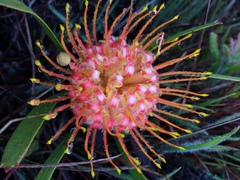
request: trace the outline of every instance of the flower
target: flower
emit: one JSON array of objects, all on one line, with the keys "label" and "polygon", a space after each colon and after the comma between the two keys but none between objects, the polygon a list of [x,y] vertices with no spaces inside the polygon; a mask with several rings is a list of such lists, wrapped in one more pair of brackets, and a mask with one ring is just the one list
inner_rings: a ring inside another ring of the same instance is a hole
[{"label": "flower", "polygon": [[[163,162],[166,160],[156,152],[144,138],[139,130],[146,131],[161,141],[171,146],[184,150],[184,148],[171,143],[162,138],[159,133],[167,134],[175,138],[181,135],[177,132],[172,132],[167,130],[148,120],[148,116],[152,116],[176,129],[181,130],[187,133],[191,133],[190,129],[185,129],[171,122],[167,119],[161,116],[161,114],[187,121],[199,123],[199,120],[184,117],[167,112],[157,108],[158,104],[166,105],[203,116],[207,116],[207,114],[193,110],[191,104],[183,104],[165,99],[161,96],[167,95],[197,100],[201,97],[206,97],[208,94],[201,94],[185,90],[170,88],[165,88],[163,84],[201,80],[205,80],[211,74],[208,72],[196,72],[174,71],[159,74],[159,70],[177,63],[189,58],[195,57],[199,55],[200,51],[199,49],[185,56],[164,62],[155,66],[152,65],[155,59],[167,50],[191,36],[191,34],[181,38],[164,42],[164,32],[158,32],[161,27],[177,19],[178,15],[165,23],[158,26],[147,35],[144,36],[144,31],[150,23],[160,12],[164,8],[164,4],[147,11],[147,6],[137,13],[133,13],[133,2],[131,2],[127,21],[121,33],[118,37],[113,37],[113,29],[127,11],[125,8],[121,14],[117,16],[110,27],[108,25],[108,15],[112,0],[110,0],[105,10],[104,23],[104,35],[101,41],[97,39],[96,26],[98,10],[100,5],[100,0],[98,2],[94,12],[92,38],[90,34],[87,20],[88,6],[88,0],[85,1],[84,22],[84,28],[87,40],[85,43],[78,37],[78,30],[82,27],[76,24],[72,34],[69,24],[69,4],[66,5],[66,27],[60,25],[61,33],[61,43],[65,51],[60,53],[57,58],[57,64],[48,57],[39,41],[36,43],[39,47],[43,55],[52,65],[64,74],[57,73],[44,69],[39,60],[36,60],[36,64],[42,72],[69,82],[56,84],[43,82],[35,78],[31,78],[31,82],[50,86],[54,86],[57,91],[67,91],[66,95],[57,98],[44,100],[33,100],[28,103],[34,106],[44,103],[55,102],[69,100],[69,102],[57,108],[51,113],[44,116],[45,121],[55,118],[58,113],[68,108],[73,112],[73,117],[46,143],[49,144],[71,124],[75,122],[75,128],[68,142],[69,147],[77,133],[81,128],[86,134],[84,148],[88,156],[89,161],[93,159],[94,145],[97,130],[103,131],[103,142],[106,155],[119,174],[122,172],[117,165],[111,160],[107,140],[108,135],[116,137],[124,152],[128,158],[131,165],[135,167],[138,172],[141,173],[139,166],[140,162],[130,154],[124,142],[124,134],[130,134],[143,153],[159,168],[161,168],[160,164],[151,156],[146,151],[145,146],[159,159]],[[142,27],[130,44],[127,41],[127,37],[134,27],[146,18],[149,18]],[[74,52],[70,52],[66,46],[64,40],[65,30]],[[154,41],[158,41],[157,49],[155,53],[149,52],[148,48]],[[168,78],[174,75],[183,77],[179,79]],[[94,176],[93,164],[91,162],[91,174]],[[91,135],[92,141],[90,149],[88,144]],[[70,70],[63,68],[64,66],[68,66]],[[87,124],[87,129],[83,126]]]}]

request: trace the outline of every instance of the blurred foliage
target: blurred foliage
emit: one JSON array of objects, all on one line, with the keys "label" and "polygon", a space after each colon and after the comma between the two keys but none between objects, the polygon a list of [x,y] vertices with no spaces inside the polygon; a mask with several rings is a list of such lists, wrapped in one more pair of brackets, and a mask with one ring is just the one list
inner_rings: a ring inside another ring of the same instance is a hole
[{"label": "blurred foliage", "polygon": [[217,34],[213,32],[211,32],[210,37],[210,42],[209,40],[211,54],[213,63],[211,68],[217,73],[222,74],[231,74],[238,73],[240,69],[240,33],[238,34],[236,39],[234,39],[231,37],[229,41],[229,44],[223,44],[219,43],[219,38]]},{"label": "blurred foliage", "polygon": [[[191,84],[191,90],[202,93],[209,93],[210,97],[204,98],[199,102],[191,102],[195,107],[203,109],[211,115],[206,118],[200,118],[201,123],[198,127],[190,123],[183,124],[194,130],[193,134],[183,136],[177,139],[166,139],[174,143],[177,143],[189,148],[185,153],[181,153],[177,150],[170,149],[157,141],[151,140],[151,136],[146,135],[146,139],[153,145],[158,152],[163,154],[168,164],[163,164],[161,170],[157,169],[148,162],[135,146],[131,138],[128,139],[128,143],[132,148],[132,152],[142,160],[142,166],[147,179],[199,179],[203,180],[220,179],[240,179],[239,167],[240,163],[240,139],[238,130],[240,114],[239,83],[230,81],[235,77],[240,77],[240,50],[240,39],[239,35],[240,29],[240,2],[236,0],[199,1],[195,0],[155,0],[149,1],[137,0],[134,6],[134,11],[138,11],[147,5],[151,8],[155,5],[165,3],[166,7],[152,23],[149,27],[149,31],[154,27],[170,19],[179,14],[180,18],[162,29],[166,32],[166,38],[197,26],[205,24],[206,13],[208,15],[206,21],[208,23],[218,20],[224,24],[209,28],[204,31],[203,38],[201,38],[202,32],[194,33],[192,38],[175,47],[170,51],[160,56],[156,63],[179,56],[198,47],[202,49],[201,56],[196,60],[178,64],[174,69],[183,70],[190,70],[194,68],[198,71],[211,71],[216,74],[223,75],[217,79],[210,79],[205,82],[196,82]],[[0,45],[0,127],[4,126],[9,120],[24,117],[30,111],[30,107],[25,103],[30,99],[37,97],[49,97],[54,91],[39,85],[32,85],[28,78],[37,76],[47,80],[46,76],[35,69],[34,60],[40,56],[40,52],[33,43],[37,40],[42,40],[51,57],[55,57],[58,52],[57,48],[32,16],[31,9],[46,23],[58,38],[60,33],[59,24],[64,24],[64,12],[66,1],[62,0],[56,1],[51,0],[45,1],[24,0],[23,2],[30,8],[23,11],[31,14],[24,13],[1,6],[0,27],[1,40]],[[46,146],[46,141],[69,117],[69,112],[65,112],[54,120],[43,125],[25,158],[22,160],[22,164],[31,164],[36,163],[43,164],[49,162],[58,163],[60,157],[53,158],[58,149],[63,153],[63,146],[59,143],[68,132],[58,139],[54,145]],[[88,165],[84,166],[60,167],[53,174],[48,172],[48,178],[57,179],[90,178]],[[100,162],[95,165],[98,178],[133,179],[133,175],[128,172],[129,167],[123,166],[126,170],[120,177],[107,162]],[[0,171],[0,177],[16,179],[35,179],[40,169],[20,168],[11,170],[7,173]],[[84,134],[80,133],[76,140],[72,154],[64,156],[60,163],[67,162],[83,161],[87,158],[82,148]],[[83,24],[84,0],[68,0],[72,7],[70,18],[72,24],[76,23]],[[115,0],[110,10],[109,17],[110,24],[123,8],[128,8],[130,0],[125,1]],[[0,136],[1,155],[10,137],[19,123],[12,123]],[[102,1],[102,7],[99,12],[98,25],[98,36],[102,37],[102,17],[107,1]],[[101,151],[101,133],[96,142],[96,159],[103,158]],[[112,140],[109,145],[114,156],[119,154],[116,143]],[[126,21],[125,16],[114,31],[117,36],[119,31]],[[94,9],[97,0],[90,0],[90,11]],[[124,165],[124,159],[118,158],[119,164]],[[136,27],[129,37],[137,32]],[[178,85],[186,88],[186,84]],[[46,64],[47,69],[52,67]],[[91,20],[91,12],[88,19]],[[80,37],[85,39],[84,34]]]}]

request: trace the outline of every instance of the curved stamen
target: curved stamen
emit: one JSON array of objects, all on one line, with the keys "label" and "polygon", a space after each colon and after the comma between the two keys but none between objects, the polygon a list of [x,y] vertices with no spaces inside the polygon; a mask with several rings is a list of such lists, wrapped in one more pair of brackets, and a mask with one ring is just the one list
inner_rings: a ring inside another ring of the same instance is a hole
[{"label": "curved stamen", "polygon": [[113,163],[112,158],[111,160],[110,156],[107,143],[107,131],[105,130],[103,131],[103,135],[104,147],[105,151],[110,163],[114,166],[118,173],[119,174],[121,174],[121,171],[115,163]]},{"label": "curved stamen", "polygon": [[57,69],[58,69],[67,74],[71,74],[72,73],[68,71],[52,61],[46,54],[44,50],[43,51],[43,47],[39,41],[36,41],[36,45],[39,47],[41,52],[45,59]]},{"label": "curved stamen", "polygon": [[87,20],[88,6],[89,3],[88,0],[85,0],[85,4],[84,19],[84,26],[86,37],[88,41],[89,46],[92,47],[93,46],[89,31],[88,26]]},{"label": "curved stamen", "polygon": [[[70,7],[68,3],[66,5],[65,11],[66,9],[66,27],[67,33],[69,40],[75,51],[79,57],[82,57],[82,54],[81,54],[77,45],[74,39],[71,31],[69,25],[69,9]],[[75,63],[79,62],[75,60],[77,59],[73,59]]]},{"label": "curved stamen", "polygon": [[100,4],[101,1],[99,0],[97,3],[94,13],[93,24],[93,30],[92,28],[93,32],[93,38],[95,42],[96,44],[97,42],[97,34],[96,36],[97,32],[96,34],[97,27],[96,29],[97,17],[98,11]]},{"label": "curved stamen", "polygon": [[182,57],[178,58],[162,63],[153,67],[155,68],[153,69],[157,70],[162,69],[168,66],[175,64],[184,60],[188,58],[190,58],[198,56],[200,53],[200,49],[198,49],[192,53]]}]

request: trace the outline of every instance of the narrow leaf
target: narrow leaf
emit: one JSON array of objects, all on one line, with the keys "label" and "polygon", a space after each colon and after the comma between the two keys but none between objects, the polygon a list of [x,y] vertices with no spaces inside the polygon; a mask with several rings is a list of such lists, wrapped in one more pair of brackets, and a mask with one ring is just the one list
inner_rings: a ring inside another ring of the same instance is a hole
[{"label": "narrow leaf", "polygon": [[[59,163],[62,158],[64,154],[66,149],[67,149],[67,142],[70,137],[70,133],[69,135],[67,135],[57,147],[50,155],[44,164],[55,164]],[[42,179],[46,180],[50,180],[56,168],[57,167],[50,167],[46,168],[42,168],[39,172],[35,180],[42,180]]]},{"label": "narrow leaf", "polygon": [[217,152],[230,151],[238,151],[239,149],[233,147],[220,145],[218,145],[210,147],[209,151]]},{"label": "narrow leaf", "polygon": [[19,0],[0,0],[0,6],[4,6],[13,9],[23,12],[33,15],[38,22],[42,27],[46,33],[52,41],[60,51],[64,51],[63,50],[62,46],[58,40],[55,35],[49,27],[38,15],[22,2]]},{"label": "narrow leaf", "polygon": [[239,127],[238,127],[234,129],[230,132],[225,134],[218,137],[216,137],[208,141],[203,142],[198,144],[187,146],[185,146],[183,145],[187,151],[201,150],[204,149],[210,148],[212,146],[217,145],[222,142],[229,138],[230,137],[234,134],[239,130]]},{"label": "narrow leaf", "polygon": [[[188,143],[178,144],[181,146],[185,148],[185,150],[184,151],[175,149],[177,148],[172,147],[168,147],[163,149],[164,152],[169,153],[177,152],[186,153],[192,153],[198,151],[204,150],[207,151],[211,151],[211,147],[215,146],[226,140],[234,134],[239,130],[239,127],[237,127],[230,132],[218,137],[211,138],[210,140],[197,141],[192,143]],[[213,147],[212,151],[214,149]]]},{"label": "narrow leaf", "polygon": [[[168,178],[170,178],[175,174],[180,171],[182,167],[180,167],[174,170],[170,173],[165,176]],[[165,178],[161,179],[164,180],[168,180]]]},{"label": "narrow leaf", "polygon": [[[171,41],[182,36],[183,36],[194,33],[195,32],[211,27],[217,25],[221,24],[221,22],[217,21],[216,21],[206,24],[195,27],[182,31],[171,36],[169,36],[165,39],[164,40],[165,42],[170,41]],[[156,42],[156,41],[152,43],[148,48],[148,50],[153,50],[157,48],[158,46]]]},{"label": "narrow leaf", "polygon": [[211,32],[210,35],[210,49],[212,56],[213,59],[215,63],[220,64],[220,60],[219,56],[220,58],[220,53],[218,47],[217,35],[215,33]]},{"label": "narrow leaf", "polygon": [[192,33],[195,32],[211,27],[217,25],[221,24],[221,22],[217,21],[216,21],[206,24],[191,28],[180,32],[175,34],[174,35],[169,37],[165,39],[165,41],[169,41],[174,39],[178,37],[184,36]]},{"label": "narrow leaf", "polygon": [[232,81],[240,82],[240,77],[231,76],[216,74],[212,74],[208,77],[210,78],[223,80]]},{"label": "narrow leaf", "polygon": [[[53,109],[56,104],[57,103],[48,103],[46,104],[41,104],[33,109],[19,125],[12,135],[9,141],[8,142],[3,154],[1,161],[1,166],[5,167],[5,171],[9,171],[9,168],[16,167],[21,161],[25,156],[29,149],[34,139],[34,138],[40,129],[44,122],[43,116],[48,113]],[[52,97],[54,97],[63,93],[60,93],[54,96]]]}]

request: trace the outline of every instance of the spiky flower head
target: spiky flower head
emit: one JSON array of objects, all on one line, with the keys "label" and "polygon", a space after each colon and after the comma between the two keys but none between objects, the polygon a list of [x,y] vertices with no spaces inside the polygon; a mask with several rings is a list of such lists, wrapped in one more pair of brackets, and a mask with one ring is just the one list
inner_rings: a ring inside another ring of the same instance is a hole
[{"label": "spiky flower head", "polygon": [[[191,133],[191,131],[178,126],[161,116],[161,114],[179,119],[185,121],[190,121],[199,124],[198,120],[180,116],[162,110],[158,108],[158,104],[166,105],[203,116],[207,116],[207,114],[193,110],[191,105],[174,102],[162,98],[162,95],[169,95],[196,100],[207,95],[184,90],[163,87],[162,84],[182,82],[198,80],[205,80],[210,73],[176,71],[163,73],[157,73],[162,69],[182,61],[186,59],[198,56],[200,51],[199,49],[185,56],[164,62],[155,66],[152,65],[156,58],[167,50],[191,36],[191,35],[164,42],[164,32],[159,31],[163,26],[178,18],[178,16],[173,17],[172,19],[158,26],[148,34],[144,35],[145,30],[151,22],[159,13],[165,5],[157,6],[150,10],[146,7],[137,13],[133,13],[133,2],[131,2],[129,12],[125,9],[118,15],[110,26],[108,24],[108,14],[112,1],[109,1],[105,11],[104,20],[104,35],[102,40],[97,39],[96,27],[98,11],[100,4],[99,0],[96,6],[93,18],[92,33],[90,33],[87,20],[88,8],[88,1],[85,1],[84,22],[84,29],[87,41],[83,42],[78,35],[78,30],[82,27],[76,24],[72,34],[69,25],[69,4],[66,5],[66,23],[65,27],[61,25],[61,43],[65,51],[60,53],[57,58],[57,63],[53,62],[45,53],[39,41],[36,43],[40,48],[43,55],[52,65],[64,74],[60,74],[44,69],[39,60],[36,63],[40,70],[51,76],[67,81],[68,83],[55,84],[42,82],[39,79],[31,78],[31,82],[55,87],[57,91],[67,91],[66,95],[57,98],[44,100],[33,100],[28,103],[35,106],[41,103],[55,102],[69,100],[69,102],[57,108],[51,113],[44,116],[45,121],[55,118],[57,114],[65,109],[70,108],[73,113],[73,117],[47,142],[49,144],[72,123],[75,123],[75,128],[68,142],[69,147],[80,128],[86,133],[84,147],[89,159],[93,160],[94,144],[97,130],[103,131],[103,142],[106,155],[109,159],[110,163],[115,167],[118,173],[122,172],[117,165],[111,160],[108,147],[107,136],[109,135],[117,138],[130,163],[141,173],[139,166],[139,161],[130,154],[124,142],[124,134],[130,134],[143,153],[160,169],[160,163],[153,158],[154,155],[163,162],[166,160],[156,152],[148,143],[144,138],[139,130],[146,131],[153,135],[154,137],[167,144],[183,150],[184,148],[173,144],[167,141],[158,134],[161,133],[167,134],[175,138],[179,136],[179,132],[172,132],[167,130],[148,120],[148,116],[152,116],[176,129],[181,130],[187,133]],[[118,37],[113,37],[113,30],[118,22],[128,12],[128,18],[126,23]],[[127,43],[127,38],[130,32],[140,23],[148,18],[140,29],[131,43]],[[64,40],[65,30],[67,37],[73,48],[73,52],[67,49]],[[148,51],[149,46],[155,41],[159,42],[154,53]],[[153,156],[148,155],[145,147],[150,150]],[[94,176],[93,165],[91,162],[91,170],[92,176]],[[172,79],[173,74],[183,78]],[[88,147],[90,136],[92,140],[91,147]],[[62,68],[68,65],[68,69]]]}]

